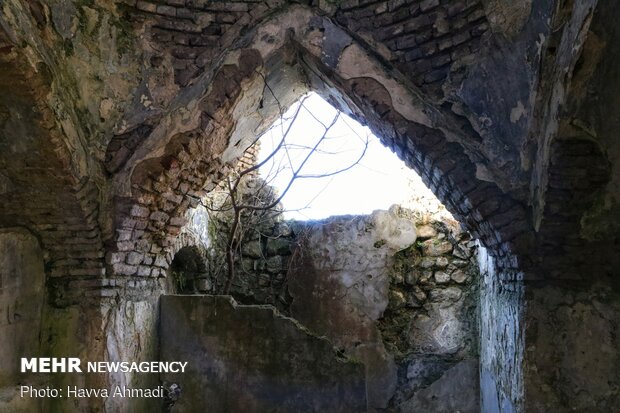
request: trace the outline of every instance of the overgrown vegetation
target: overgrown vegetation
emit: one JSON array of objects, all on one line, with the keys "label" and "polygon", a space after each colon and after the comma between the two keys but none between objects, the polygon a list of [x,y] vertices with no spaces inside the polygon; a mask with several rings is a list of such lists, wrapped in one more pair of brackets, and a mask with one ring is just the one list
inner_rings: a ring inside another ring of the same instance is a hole
[{"label": "overgrown vegetation", "polygon": [[[226,280],[220,293],[229,294],[237,273],[237,262],[242,264],[241,251],[249,238],[249,233],[263,230],[263,224],[273,222],[281,216],[283,210],[281,202],[296,181],[306,179],[319,179],[333,176],[350,169],[359,163],[365,154],[368,146],[368,136],[366,136],[358,156],[346,165],[334,167],[326,163],[321,171],[312,170],[308,167],[310,159],[317,154],[328,155],[335,155],[328,145],[335,137],[331,135],[332,130],[342,115],[339,110],[328,122],[323,121],[318,115],[313,113],[304,103],[309,96],[305,96],[289,110],[290,115],[286,115],[278,102],[281,118],[267,133],[277,131],[280,137],[279,141],[273,150],[261,161],[247,168],[235,171],[210,194],[203,204],[211,214],[213,224],[219,227],[217,232],[226,232],[225,242],[214,245],[224,251],[226,274]],[[309,140],[307,144],[292,143],[290,135],[302,113],[313,118],[319,126],[320,132],[318,137]],[[286,184],[279,194],[271,184],[274,180],[282,175],[286,176]],[[258,178],[258,171],[266,168],[263,178]]]}]

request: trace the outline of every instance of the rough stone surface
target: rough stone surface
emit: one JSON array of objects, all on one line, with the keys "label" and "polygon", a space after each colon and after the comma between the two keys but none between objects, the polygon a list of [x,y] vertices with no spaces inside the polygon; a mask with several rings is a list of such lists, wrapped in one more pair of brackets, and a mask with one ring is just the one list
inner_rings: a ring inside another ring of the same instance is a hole
[{"label": "rough stone surface", "polygon": [[[325,335],[348,354],[360,357],[368,369],[367,380],[369,406],[373,408],[393,407],[437,379],[437,374],[428,374],[432,369],[443,371],[457,360],[477,356],[477,341],[476,288],[477,272],[475,263],[466,263],[466,269],[471,275],[467,285],[450,284],[450,274],[440,283],[435,281],[438,273],[447,274],[436,268],[436,261],[445,261],[446,271],[457,271],[457,267],[451,263],[458,259],[450,255],[453,243],[457,246],[462,235],[455,227],[439,221],[419,222],[412,218],[409,211],[393,207],[382,219],[389,217],[396,222],[408,221],[412,232],[417,225],[432,225],[436,232],[436,237],[452,238],[445,257],[425,256],[423,246],[413,243],[406,248],[390,249],[388,243],[378,242],[376,227],[376,214],[366,217],[337,217],[308,224],[297,252],[299,257],[289,272],[289,290],[292,297],[291,315],[313,330]],[[406,376],[406,364],[418,357],[426,357],[428,361],[420,375],[426,378],[414,386]],[[421,266],[426,259],[430,265]],[[479,391],[474,383],[473,393]]]},{"label": "rough stone surface", "polygon": [[204,412],[206,407],[213,412],[247,411],[252,412],[268,411],[275,412],[362,412],[366,410],[364,366],[340,356],[328,340],[314,336],[294,321],[279,314],[270,306],[238,306],[232,298],[225,296],[164,296],[161,300],[161,356],[164,361],[188,360],[188,373],[164,374],[161,378],[169,383],[176,383],[183,389],[174,409],[179,412]]},{"label": "rough stone surface", "polygon": [[[299,262],[293,262],[289,277],[289,291],[293,298],[290,311],[292,316],[318,334],[325,335],[337,346],[352,354],[359,354],[361,359],[369,361],[368,370],[380,359],[386,360],[381,368],[374,368],[368,384],[368,405],[377,408],[386,408],[396,385],[396,372],[392,355],[387,353],[381,340],[376,322],[387,307],[390,280],[387,271],[389,267],[389,258],[394,252],[383,238],[387,234],[383,228],[394,227],[386,222],[389,216],[382,213],[359,217],[341,217],[309,224],[306,238],[301,240],[302,245],[298,250]],[[391,220],[395,225],[401,219],[394,215]],[[379,214],[381,226],[377,228],[375,224]],[[409,238],[415,241],[415,232]]]},{"label": "rough stone surface", "polygon": [[[238,302],[245,304],[259,303],[272,305],[286,313],[291,302],[286,290],[286,277],[289,267],[290,258],[296,242],[297,235],[282,218],[280,204],[270,210],[257,212],[245,210],[241,215],[243,230],[239,231],[240,245],[235,251],[235,278],[230,292]],[[203,248],[207,249],[205,258],[208,263],[208,276],[210,289],[203,292],[216,293],[222,292],[228,278],[228,266],[225,253],[228,249],[228,242],[233,216],[226,201],[228,193],[226,189],[220,186],[207,197],[207,201],[213,205],[209,224],[210,244],[203,244]],[[278,199],[275,190],[258,177],[252,177],[242,180],[237,193],[242,202],[255,202],[257,206],[267,205]]]},{"label": "rough stone surface", "polygon": [[[591,377],[582,395],[565,390],[570,377],[543,380],[548,389],[530,372],[543,370],[547,357],[537,357],[536,346],[547,334],[528,325],[528,300],[536,300],[541,284],[569,293],[580,290],[617,300],[620,220],[620,165],[618,70],[620,39],[616,26],[620,13],[614,0],[559,1],[425,0],[284,2],[275,0],[222,2],[121,0],[117,2],[5,0],[0,9],[0,227],[25,227],[40,240],[52,321],[71,315],[45,343],[55,350],[70,341],[92,359],[111,358],[101,340],[111,315],[133,300],[151,302],[168,288],[164,278],[175,253],[196,240],[182,230],[182,219],[234,166],[250,140],[243,132],[261,133],[279,115],[276,100],[286,107],[310,87],[366,124],[423,179],[461,223],[487,248],[495,267],[487,281],[482,316],[486,340],[480,341],[489,358],[483,357],[483,405],[495,411],[546,406],[546,410],[562,410],[563,403],[594,411],[617,397],[619,385],[616,375]],[[569,374],[595,355],[593,348],[565,363],[558,375]],[[562,326],[549,331],[561,345],[544,347],[549,359],[562,359]],[[118,343],[132,349],[131,332],[142,327],[120,322]],[[79,408],[103,409],[103,400],[80,400]],[[117,378],[93,377],[94,384],[110,386]],[[535,302],[531,319],[544,312],[545,303]],[[614,355],[605,354],[608,365],[618,365]],[[612,390],[604,396],[595,390],[609,385]],[[524,353],[522,339],[535,351]],[[58,409],[76,408],[72,401]],[[131,399],[121,408],[131,410]]]},{"label": "rough stone surface", "polygon": [[415,225],[409,220],[394,214],[393,211],[375,211],[372,215],[372,237],[376,240],[374,244],[384,242],[391,250],[400,251],[410,246],[416,241],[416,234]]}]

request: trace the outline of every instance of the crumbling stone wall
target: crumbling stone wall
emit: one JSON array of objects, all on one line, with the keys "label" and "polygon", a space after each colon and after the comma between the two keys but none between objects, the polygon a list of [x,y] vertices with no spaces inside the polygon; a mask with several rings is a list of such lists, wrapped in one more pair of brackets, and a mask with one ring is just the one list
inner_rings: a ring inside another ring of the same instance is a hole
[{"label": "crumbling stone wall", "polygon": [[[379,321],[379,327],[384,342],[389,352],[395,355],[398,367],[398,387],[392,404],[399,406],[403,412],[423,410],[436,411],[449,410],[450,403],[459,411],[478,411],[478,369],[477,364],[479,348],[479,286],[481,282],[477,263],[477,243],[453,221],[417,221],[417,242],[414,247],[395,254],[388,307]],[[450,375],[455,372],[474,378],[457,398],[457,391],[448,390],[443,401],[431,403],[432,397],[424,402],[421,394],[443,376],[443,386],[455,386],[459,379],[450,380]],[[451,368],[457,369],[449,374]]]},{"label": "crumbling stone wall", "polygon": [[291,259],[296,243],[296,236],[299,228],[294,223],[277,220],[272,227],[266,225],[264,229],[255,232],[242,247],[241,254],[242,258],[237,267],[238,274],[232,290],[234,295],[244,301],[271,304],[286,314],[290,303],[287,286],[287,276],[291,263]]},{"label": "crumbling stone wall", "polygon": [[[530,359],[504,363],[501,349],[525,339],[532,350],[548,330],[530,329],[545,311],[545,302],[534,298],[550,286],[572,296],[578,289],[600,297],[593,281],[618,292],[619,164],[617,93],[620,39],[615,23],[620,13],[613,0],[555,1],[344,1],[285,2],[280,0],[219,2],[170,0],[165,2],[125,0],[121,2],[7,0],[0,4],[0,193],[0,226],[25,226],[42,242],[49,301],[59,318],[72,313],[70,331],[52,336],[51,347],[63,346],[67,335],[91,360],[122,356],[147,357],[152,346],[134,347],[136,333],[155,343],[151,319],[136,326],[122,320],[131,307],[155,313],[158,296],[167,288],[162,279],[179,248],[187,211],[233,167],[253,134],[272,122],[279,110],[265,87],[265,78],[284,107],[311,87],[364,121],[421,176],[444,203],[488,249],[495,267],[489,287],[489,309],[503,313],[511,334],[503,333],[502,324],[489,322],[489,370],[499,400],[519,387],[532,404],[509,397],[514,408],[535,409],[542,403],[561,410],[558,399],[583,406],[583,400],[550,377],[537,375],[548,362],[542,352],[521,353]],[[590,397],[592,411],[619,393],[613,389],[611,397]],[[132,378],[110,376],[97,381],[99,386]],[[619,389],[615,375],[599,379]],[[547,348],[561,358],[561,345]],[[572,367],[577,368],[582,360],[575,356]],[[505,301],[509,307],[493,308]]]},{"label": "crumbling stone wall", "polygon": [[[396,207],[387,212],[375,212],[371,217],[340,217],[312,223],[300,245],[302,255],[289,276],[289,288],[292,296],[291,315],[313,330],[330,338],[347,353],[357,357],[366,364],[369,405],[373,408],[388,408],[400,411],[430,406],[414,400],[441,377],[450,382],[446,372],[462,360],[477,360],[477,298],[478,274],[474,247],[456,223],[417,221],[411,213]],[[466,392],[451,393],[449,398],[434,403],[431,411],[444,411],[452,401],[464,411],[476,411],[478,404],[478,387],[475,379]],[[470,376],[476,376],[476,361],[468,365]]]},{"label": "crumbling stone wall", "polygon": [[[237,265],[237,278],[230,293],[243,302],[272,304],[317,334],[324,335],[348,355],[365,363],[369,408],[402,410],[428,408],[439,412],[453,404],[463,411],[476,411],[478,404],[477,366],[478,346],[478,276],[475,241],[453,220],[436,220],[427,212],[415,212],[395,206],[389,211],[377,211],[369,216],[343,216],[317,221],[289,222],[276,219],[256,230],[245,245]],[[424,392],[435,394],[453,385],[449,372],[453,367],[459,378],[463,375],[473,378],[465,391],[447,393],[449,397],[441,402],[431,402],[432,397]],[[442,389],[428,390],[441,378],[443,384],[435,384]]]},{"label": "crumbling stone wall", "polygon": [[[272,208],[261,210],[252,210],[246,209],[242,211],[236,237],[240,239],[239,246],[234,252],[236,276],[232,285],[231,294],[240,302],[246,304],[256,303],[271,304],[287,314],[287,300],[285,280],[296,237],[292,228],[294,223],[284,221],[282,217],[282,206],[278,204]],[[201,291],[214,294],[221,293],[228,279],[228,266],[226,255],[234,213],[230,204],[229,191],[224,184],[220,184],[203,202],[208,205],[206,218],[209,235],[208,244],[202,244],[206,251],[209,270],[209,288]],[[262,207],[270,204],[277,200],[278,196],[276,189],[268,185],[263,179],[254,174],[243,178],[234,193],[238,203]],[[252,152],[245,157],[256,164],[256,153]]]}]

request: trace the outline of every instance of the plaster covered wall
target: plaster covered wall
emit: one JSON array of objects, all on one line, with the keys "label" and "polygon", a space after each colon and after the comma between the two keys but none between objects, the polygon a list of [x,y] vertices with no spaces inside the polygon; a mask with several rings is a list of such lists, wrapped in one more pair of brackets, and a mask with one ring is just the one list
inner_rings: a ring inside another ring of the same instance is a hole
[{"label": "plaster covered wall", "polygon": [[526,341],[524,375],[526,382],[532,384],[525,391],[524,411],[530,412],[565,411],[584,411],[602,413],[616,411],[620,405],[620,357],[617,352],[620,347],[620,296],[618,292],[599,282],[594,282],[587,288],[568,288],[555,285],[544,285],[537,288],[529,288],[525,294],[528,302],[526,319],[528,335]]},{"label": "plaster covered wall", "polygon": [[172,411],[181,413],[209,411],[215,413],[242,412],[272,412],[276,413],[305,412],[347,413],[364,412],[366,408],[364,369],[360,363],[351,361],[341,356],[327,339],[315,336],[292,319],[284,317],[268,306],[244,306],[225,296],[171,296],[161,298],[161,359],[168,361],[188,361],[187,373],[163,374],[161,379],[169,385],[175,383],[181,387],[181,393]]},{"label": "plaster covered wall", "polygon": [[481,288],[481,326],[480,371],[482,411],[507,413],[524,412],[574,411],[605,412],[615,411],[620,402],[617,384],[620,378],[617,350],[620,346],[616,332],[620,326],[620,298],[617,291],[595,280],[588,286],[576,284],[569,288],[550,283],[501,280],[514,277],[497,269],[495,262],[482,247],[479,254],[482,281]]},{"label": "plaster covered wall", "polygon": [[35,357],[41,355],[42,346],[41,339],[43,320],[43,312],[46,296],[43,257],[39,242],[31,233],[22,228],[0,230],[0,412],[26,412],[36,410],[41,407],[42,400],[20,398],[19,387],[14,385],[19,382],[37,383],[41,379],[33,376],[27,377],[20,373],[19,366],[20,360],[16,353],[26,357]]}]

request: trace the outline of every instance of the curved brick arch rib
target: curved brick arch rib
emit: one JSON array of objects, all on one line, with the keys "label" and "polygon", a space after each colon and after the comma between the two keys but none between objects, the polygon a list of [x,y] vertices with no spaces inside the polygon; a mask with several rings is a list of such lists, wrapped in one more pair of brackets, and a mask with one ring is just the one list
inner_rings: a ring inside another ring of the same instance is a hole
[{"label": "curved brick arch rib", "polygon": [[[197,103],[199,110],[197,128],[172,136],[161,150],[162,156],[148,158],[127,165],[131,172],[130,182],[133,193],[131,197],[116,197],[114,250],[108,253],[106,259],[112,274],[117,275],[159,276],[164,274],[179,246],[175,239],[180,234],[185,223],[185,214],[188,209],[197,207],[202,196],[224,178],[230,166],[222,158],[235,125],[227,118],[243,94],[244,84],[257,85],[256,79],[263,81],[254,71],[260,61],[258,59],[251,69],[240,69],[235,65],[225,65],[214,75],[213,86]],[[246,62],[243,52],[240,61]],[[246,53],[253,56],[252,50]]]},{"label": "curved brick arch rib", "polygon": [[[373,57],[373,53],[326,17],[319,17],[312,9],[296,6],[271,18],[255,29],[244,42],[244,48],[234,50],[222,59],[223,63],[211,77],[198,78],[187,86],[188,94],[197,96],[185,110],[174,113],[151,133],[126,160],[125,165],[115,177],[116,182],[131,182],[131,195],[125,193],[117,201],[115,244],[107,259],[112,274],[161,276],[171,261],[173,238],[181,232],[186,210],[197,205],[201,196],[226,174],[227,167],[250,145],[239,136],[246,122],[263,102],[266,95],[263,77],[279,79],[278,70],[301,61],[314,89],[333,89],[331,95],[368,123],[399,156],[420,173],[431,188],[485,243],[507,268],[516,268],[519,264],[514,253],[527,246],[529,239],[524,234],[529,227],[525,209],[491,182],[483,182],[476,178],[476,166],[472,160],[484,157],[476,143],[480,138],[466,135],[473,131],[451,112],[437,105],[416,87],[399,80],[398,72]],[[254,131],[265,128],[279,112],[273,104],[254,125]],[[180,121],[179,112],[192,119],[185,131],[168,135]],[[306,89],[299,87],[297,92],[289,93],[283,101],[291,102]],[[289,84],[303,84],[306,79],[300,78],[280,85],[279,91]],[[206,80],[210,86],[202,96],[196,95]],[[190,106],[194,110],[187,116]]]},{"label": "curved brick arch rib", "polygon": [[337,22],[359,37],[373,40],[384,45],[392,52],[383,56],[403,73],[411,74],[416,85],[433,94],[443,94],[440,87],[451,73],[453,63],[472,56],[480,49],[480,38],[489,28],[482,3],[478,1],[457,1],[447,2],[431,1],[417,2],[397,1],[379,5],[372,3],[350,1],[342,3],[335,16]]},{"label": "curved brick arch rib", "polygon": [[[517,260],[517,255],[528,250],[533,240],[530,231],[529,218],[523,205],[502,191],[494,183],[479,180],[476,176],[476,166],[461,144],[447,140],[442,131],[407,120],[396,110],[385,87],[375,79],[366,77],[344,80],[332,75],[328,81],[323,73],[318,82],[341,82],[336,88],[354,102],[354,106],[360,108],[362,120],[366,121],[388,147],[420,174],[426,184],[463,224],[489,248],[494,256],[499,259],[499,264],[506,269],[527,269],[532,261]],[[322,64],[315,61],[309,64],[318,71]],[[329,68],[324,68],[323,72],[328,72]]]},{"label": "curved brick arch rib", "polygon": [[[216,67],[227,62],[231,51],[255,45],[263,57],[275,49],[281,49],[291,33],[305,42],[308,49],[334,61],[340,50],[352,38],[364,46],[362,50],[393,67],[391,72],[399,81],[425,92],[425,99],[445,108],[441,112],[450,117],[458,136],[462,128],[468,129],[469,139],[461,142],[469,152],[484,152],[485,156],[477,160],[482,171],[493,173],[501,187],[523,201],[527,198],[522,187],[529,178],[519,167],[519,138],[503,140],[513,151],[495,144],[496,137],[490,134],[508,135],[518,132],[490,129],[485,107],[479,107],[478,101],[485,98],[468,89],[463,97],[458,91],[465,76],[484,77],[490,73],[468,72],[476,55],[484,55],[494,47],[481,2],[473,0],[448,2],[411,0],[380,2],[343,1],[331,6],[324,2],[307,2],[315,8],[274,0],[259,2],[241,0],[223,3],[200,0],[181,2],[175,0],[156,2],[127,0],[119,6],[128,21],[137,23],[143,48],[148,51],[146,57],[152,68],[171,73],[177,85],[189,96],[202,95],[201,85],[207,85]],[[113,150],[121,152],[115,160],[114,153],[108,153],[108,168],[115,169],[145,136],[124,130],[130,135],[117,137]],[[161,100],[154,96],[170,95],[154,85],[163,79],[152,78],[140,99],[148,104]],[[158,110],[188,104],[177,99],[177,103],[151,111],[152,119],[143,123],[152,126],[159,120]],[[341,38],[326,48],[322,47],[323,38]],[[134,131],[137,124],[133,118],[126,121]],[[274,24],[291,30],[274,30]],[[511,91],[500,88],[500,96]],[[431,109],[426,115],[432,117],[435,110]]]}]

